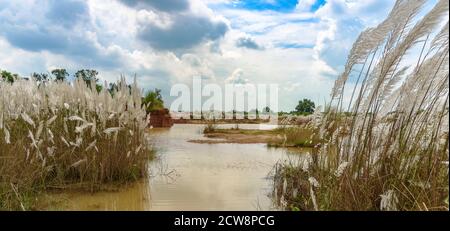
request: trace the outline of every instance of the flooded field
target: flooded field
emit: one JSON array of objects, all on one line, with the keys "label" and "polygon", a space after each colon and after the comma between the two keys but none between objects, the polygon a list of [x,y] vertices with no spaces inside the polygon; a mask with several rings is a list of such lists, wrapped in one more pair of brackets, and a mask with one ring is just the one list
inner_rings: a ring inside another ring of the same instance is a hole
[{"label": "flooded field", "polygon": [[[200,144],[187,142],[191,139],[204,139],[202,132],[204,125],[184,124],[177,124],[169,129],[151,129],[148,138],[157,151],[157,159],[152,161],[150,168],[150,178],[133,184],[116,192],[80,193],[80,192],[56,194],[50,196],[60,198],[60,206],[65,210],[268,210],[275,209],[269,196],[271,190],[271,182],[268,177],[275,163],[279,161],[290,159],[294,160],[308,150],[302,149],[269,148],[264,144]],[[240,129],[271,129],[275,126],[252,124],[239,124]],[[219,125],[223,128],[236,126],[235,125]]]}]

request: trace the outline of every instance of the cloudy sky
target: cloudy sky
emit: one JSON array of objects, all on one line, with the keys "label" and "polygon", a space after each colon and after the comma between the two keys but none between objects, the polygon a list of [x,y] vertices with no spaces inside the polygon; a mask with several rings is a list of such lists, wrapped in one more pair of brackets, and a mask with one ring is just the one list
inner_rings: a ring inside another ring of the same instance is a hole
[{"label": "cloudy sky", "polygon": [[207,81],[221,83],[230,82],[279,83],[280,110],[292,111],[300,98],[309,98],[320,104],[327,99],[334,80],[341,70],[353,41],[364,28],[375,25],[385,18],[393,4],[393,0],[205,0],[63,0],[0,0],[0,67],[26,77],[33,72],[46,72],[56,68],[66,68],[70,73],[87,68],[99,70],[101,80],[114,81],[122,74],[130,77],[136,74],[139,85],[146,89],[160,88],[168,104],[175,98],[168,96],[172,85],[178,83],[190,83],[193,76],[200,76]]}]

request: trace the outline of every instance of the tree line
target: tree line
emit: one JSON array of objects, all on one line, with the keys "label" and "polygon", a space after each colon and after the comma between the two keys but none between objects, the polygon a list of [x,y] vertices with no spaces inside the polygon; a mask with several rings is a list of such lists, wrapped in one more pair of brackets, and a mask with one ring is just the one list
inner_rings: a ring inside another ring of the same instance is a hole
[{"label": "tree line", "polygon": [[[67,81],[70,75],[67,70],[62,68],[60,69],[55,69],[47,73],[33,73],[29,76],[40,84],[45,84],[52,81],[57,82],[62,82]],[[143,104],[148,114],[149,112],[156,110],[160,110],[164,108],[164,102],[162,98],[160,89],[155,89],[152,91],[148,91],[143,98]],[[89,87],[94,86],[98,93],[102,90],[104,86],[98,83],[99,81],[98,77],[99,72],[93,69],[80,69],[72,76],[76,79],[80,79],[84,81]],[[0,70],[0,81],[4,81],[12,84],[19,79],[30,79],[25,77],[21,77],[17,74],[4,70]],[[118,85],[115,83],[109,83],[107,90],[113,95],[115,90],[118,90]],[[127,86],[130,88],[132,86]]]},{"label": "tree line", "polygon": [[300,100],[294,110],[290,112],[284,112],[282,111],[278,113],[280,115],[278,116],[287,115],[305,115],[303,116],[309,115],[314,113],[315,109],[315,104],[312,100],[304,98],[305,99]]},{"label": "tree line", "polygon": [[[48,82],[53,80],[56,81],[66,81],[70,75],[66,69],[55,69],[47,73],[38,73],[34,72],[29,76],[34,79],[38,82]],[[83,69],[77,71],[74,75],[75,78],[82,78],[83,80],[91,82],[92,81],[96,82],[99,80],[95,77],[99,74],[96,70],[87,69]],[[0,76],[2,80],[11,83],[19,79],[30,79],[26,77],[20,77],[18,74],[12,73],[6,70],[0,70]]]},{"label": "tree line", "polygon": [[[21,77],[17,74],[4,70],[0,70],[0,80],[5,81],[9,83],[13,83],[19,79],[23,79],[27,80],[31,78],[40,84],[45,83],[52,81],[58,82],[59,81],[64,82],[62,81],[67,81],[70,75],[66,69],[55,69],[47,73],[37,73],[35,72],[31,74],[29,78],[27,77]],[[103,89],[102,85],[98,84],[99,79],[97,77],[99,73],[93,69],[80,69],[72,76],[76,79],[82,79],[90,88],[93,84],[98,92],[99,92]],[[114,87],[113,84],[109,87]]]},{"label": "tree line", "polygon": [[[70,75],[66,69],[55,69],[47,73],[32,73],[30,77],[34,79],[37,83],[46,83],[52,81],[66,81]],[[143,98],[143,103],[146,104],[146,110],[148,113],[155,110],[159,110],[164,108],[164,103],[162,98],[160,89],[155,89],[155,90],[147,92]],[[81,79],[90,87],[95,84],[95,89],[99,92],[103,89],[102,85],[98,84],[99,79],[97,77],[99,73],[93,69],[80,69],[73,75],[75,79]],[[292,111],[289,113],[283,112],[279,112],[280,115],[287,114],[304,115],[308,115],[314,113],[315,106],[314,102],[308,99],[304,99],[299,101],[294,111]],[[18,74],[14,74],[5,70],[0,70],[0,79],[7,82],[12,83],[16,80],[20,78]],[[116,83],[109,83],[108,90],[111,94],[118,87]],[[262,110],[266,112],[270,112],[270,108],[267,107]],[[255,114],[259,114],[258,109]]]}]

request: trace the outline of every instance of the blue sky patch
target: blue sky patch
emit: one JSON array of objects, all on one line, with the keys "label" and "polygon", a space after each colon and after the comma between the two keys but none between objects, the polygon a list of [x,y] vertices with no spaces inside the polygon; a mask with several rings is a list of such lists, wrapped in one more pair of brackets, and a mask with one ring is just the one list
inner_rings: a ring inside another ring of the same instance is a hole
[{"label": "blue sky patch", "polygon": [[[293,11],[295,8],[298,2],[303,0],[242,0],[234,4],[234,7],[239,8],[243,8],[249,10],[253,10],[260,11],[269,10],[282,12],[286,12]],[[316,0],[309,10],[312,12],[316,11],[326,3],[326,0]]]},{"label": "blue sky patch", "polygon": [[298,19],[288,21],[291,23],[319,23],[320,21],[320,19],[318,18],[306,18],[304,19]]},{"label": "blue sky patch", "polygon": [[260,11],[269,10],[285,12],[294,10],[296,6],[298,1],[296,0],[246,0],[242,0],[235,4],[235,7],[239,8],[243,8],[249,10],[253,10]]},{"label": "blue sky patch", "polygon": [[318,10],[321,7],[326,4],[326,0],[317,0],[311,7],[310,11],[314,12]]},{"label": "blue sky patch", "polygon": [[277,47],[285,49],[310,49],[314,48],[314,44],[307,44],[291,43],[277,43],[276,46]]}]

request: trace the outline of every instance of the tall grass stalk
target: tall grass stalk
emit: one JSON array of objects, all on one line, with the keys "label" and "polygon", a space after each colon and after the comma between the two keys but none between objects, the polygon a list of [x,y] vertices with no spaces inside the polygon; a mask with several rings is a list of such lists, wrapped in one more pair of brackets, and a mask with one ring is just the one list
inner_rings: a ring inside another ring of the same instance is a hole
[{"label": "tall grass stalk", "polygon": [[47,83],[46,85],[39,85],[33,81],[18,80],[13,83],[0,82],[0,210],[32,209],[36,193],[51,188],[63,188],[73,186],[94,190],[99,188],[102,184],[112,182],[123,182],[136,179],[147,174],[147,164],[150,150],[144,133],[146,125],[146,113],[141,107],[141,93],[135,82],[129,87],[123,78],[112,94],[105,89],[98,93],[95,88],[90,88],[82,81],[76,81],[71,84],[64,82]]},{"label": "tall grass stalk", "polygon": [[[449,180],[448,176],[449,146],[449,101],[449,44],[448,23],[441,29],[442,20],[448,15],[448,0],[439,0],[434,7],[422,17],[417,18],[425,1],[417,0],[398,0],[387,19],[376,27],[365,30],[356,41],[350,53],[343,73],[336,81],[331,95],[333,100],[328,106],[320,123],[314,123],[323,142],[305,163],[282,163],[277,166],[274,176],[274,197],[277,204],[286,209],[313,210],[448,210]],[[352,97],[349,104],[343,107],[345,86],[353,70],[358,74],[356,87],[350,90]],[[349,108],[347,112],[343,113],[342,108]],[[410,58],[414,54],[418,55],[414,58]],[[410,52],[414,49],[420,52]]]}]

